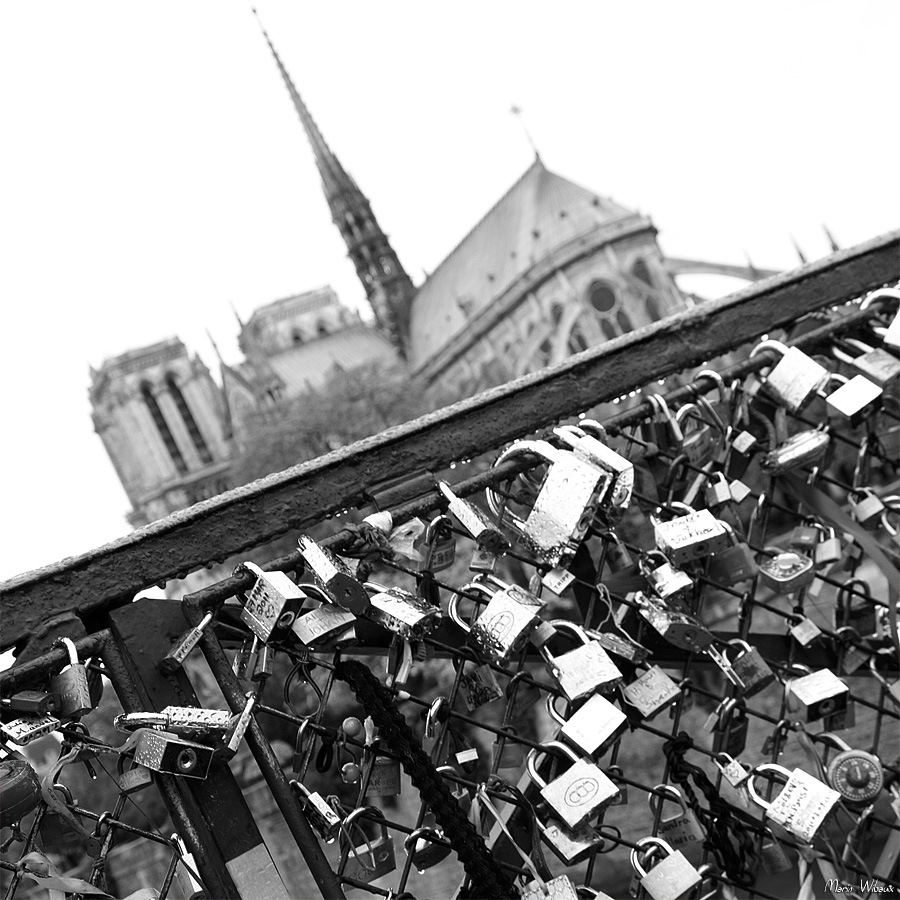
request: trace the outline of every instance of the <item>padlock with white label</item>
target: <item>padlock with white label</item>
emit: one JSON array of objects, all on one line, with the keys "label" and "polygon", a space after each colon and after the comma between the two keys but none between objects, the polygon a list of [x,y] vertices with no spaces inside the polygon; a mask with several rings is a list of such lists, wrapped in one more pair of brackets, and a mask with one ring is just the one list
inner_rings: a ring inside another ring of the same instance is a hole
[{"label": "padlock with white label", "polygon": [[506,505],[504,500],[489,487],[486,492],[489,507],[496,516],[503,515],[538,561],[551,566],[565,565],[573,558],[610,488],[612,475],[573,453],[555,447],[546,441],[524,440],[513,444],[500,454],[494,466],[521,456],[532,455],[550,464],[534,502],[524,519]]},{"label": "padlock with white label", "polygon": [[[591,640],[582,628],[566,620],[552,620],[538,625],[533,632],[530,639],[546,662],[548,670],[557,682],[564,695],[570,702],[595,693],[608,693],[622,682],[622,674],[604,648],[596,641]],[[580,646],[554,658],[547,644],[561,631],[571,632],[581,642]]]},{"label": "padlock with white label", "polygon": [[[754,767],[752,776],[746,784],[752,803],[763,809],[767,819],[780,826],[792,835],[807,843],[811,843],[819,830],[832,813],[840,799],[841,795],[811,775],[798,768],[791,771],[774,763],[765,763]],[[754,778],[759,775],[772,776],[786,784],[771,803],[763,799],[756,790]]]},{"label": "padlock with white label", "polygon": [[[474,581],[465,585],[451,598],[448,611],[451,619],[468,634],[471,644],[495,663],[504,662],[512,653],[520,651],[539,622],[538,615],[544,604],[542,600],[517,585],[505,583],[489,574],[484,580]],[[488,599],[487,605],[477,616],[471,625],[462,618],[459,608],[464,593],[480,594]]]},{"label": "padlock with white label", "polygon": [[238,596],[243,602],[240,618],[262,642],[266,643],[276,635],[283,633],[290,628],[307,596],[284,572],[278,571],[265,572],[252,562],[245,562],[238,565],[235,570],[236,575],[251,573],[256,579],[249,592],[239,592]]},{"label": "padlock with white label", "polygon": [[77,649],[71,638],[61,637],[53,641],[53,647],[62,646],[66,648],[68,655],[68,665],[50,680],[50,690],[60,696],[59,717],[66,719],[78,719],[91,711],[92,707],[85,664],[79,662]]},{"label": "padlock with white label", "polygon": [[[681,852],[672,848],[666,841],[655,837],[646,837],[638,840],[631,852],[631,865],[638,876],[641,887],[655,900],[683,900],[703,881],[696,868],[690,864]],[[657,860],[648,870],[647,863],[655,857],[649,856],[646,851],[653,848],[659,851],[654,855]]]},{"label": "padlock with white label", "polygon": [[767,394],[792,413],[798,413],[808,405],[825,383],[829,375],[829,371],[797,347],[789,347],[778,341],[766,340],[755,346],[750,354],[750,359],[762,351],[774,350],[780,354],[780,360],[762,377],[762,383]]},{"label": "padlock with white label", "polygon": [[616,742],[628,728],[628,721],[624,713],[600,694],[594,694],[578,709],[566,718],[559,713],[556,707],[557,695],[548,695],[546,702],[548,713],[560,725],[558,737],[570,744],[583,755],[591,757],[602,753]]},{"label": "padlock with white label", "polygon": [[[565,825],[570,828],[576,828],[610,804],[618,793],[618,789],[602,770],[589,760],[578,756],[574,750],[559,741],[549,741],[542,744],[540,750],[533,748],[526,759],[526,770],[531,780],[539,787],[541,796]],[[548,750],[557,751],[572,761],[573,765],[549,783],[541,777],[537,769],[538,759]]]},{"label": "padlock with white label", "polygon": [[856,374],[850,380],[838,374],[832,374],[829,380],[841,382],[841,386],[827,395],[825,400],[829,415],[839,422],[844,422],[851,428],[856,428],[869,418],[879,408],[883,394],[883,388],[871,381],[864,375]]},{"label": "padlock with white label", "polygon": [[327,595],[331,602],[357,615],[362,615],[369,605],[369,596],[364,587],[353,575],[346,563],[306,535],[301,535],[298,541],[300,553],[317,586]]},{"label": "padlock with white label", "polygon": [[[676,849],[691,843],[702,843],[707,835],[695,814],[688,806],[684,796],[674,785],[658,784],[648,796],[648,803],[655,818],[659,814],[658,836],[666,841]],[[667,815],[660,812],[661,804],[668,800],[678,805],[678,811]]]}]

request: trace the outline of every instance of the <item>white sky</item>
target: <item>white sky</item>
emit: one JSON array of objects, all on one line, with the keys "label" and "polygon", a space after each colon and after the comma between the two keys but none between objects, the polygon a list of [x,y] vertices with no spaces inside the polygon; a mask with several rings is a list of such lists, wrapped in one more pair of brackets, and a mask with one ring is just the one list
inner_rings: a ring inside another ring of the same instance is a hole
[{"label": "white sky", "polygon": [[[436,265],[529,165],[532,155],[509,105],[518,103],[549,169],[653,217],[664,253],[742,264],[745,249],[759,267],[791,268],[797,261],[788,236],[792,232],[811,260],[827,252],[823,221],[845,247],[897,227],[899,208],[896,36],[900,31],[900,5],[895,2],[612,2],[294,3],[260,0],[258,10],[280,54],[330,144],[368,197],[414,282]],[[0,3],[0,174],[0,278],[6,331],[1,355],[3,495],[0,578],[94,547],[126,532],[127,500],[89,419],[88,364],[176,333],[212,367],[216,366],[204,328],[210,328],[228,362],[239,360],[231,303],[245,318],[257,305],[329,282],[352,305],[365,296],[328,213],[309,147],[248,4],[220,1]]]}]

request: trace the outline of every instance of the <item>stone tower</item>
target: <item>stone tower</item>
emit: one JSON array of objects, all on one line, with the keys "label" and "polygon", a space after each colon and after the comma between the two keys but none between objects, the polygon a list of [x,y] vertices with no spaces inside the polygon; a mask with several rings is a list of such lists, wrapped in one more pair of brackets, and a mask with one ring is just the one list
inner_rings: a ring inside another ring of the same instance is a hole
[{"label": "stone tower", "polygon": [[345,242],[379,327],[390,340],[403,360],[408,356],[409,310],[415,290],[411,280],[401,264],[386,235],[379,225],[368,200],[328,146],[290,77],[264,28],[263,34],[271,51],[311,145],[333,220]]},{"label": "stone tower", "polygon": [[221,393],[198,356],[190,357],[183,343],[175,337],[106,360],[98,370],[92,369],[89,392],[93,422],[133,507],[127,518],[132,526],[142,525],[228,489],[230,448],[226,439]]}]

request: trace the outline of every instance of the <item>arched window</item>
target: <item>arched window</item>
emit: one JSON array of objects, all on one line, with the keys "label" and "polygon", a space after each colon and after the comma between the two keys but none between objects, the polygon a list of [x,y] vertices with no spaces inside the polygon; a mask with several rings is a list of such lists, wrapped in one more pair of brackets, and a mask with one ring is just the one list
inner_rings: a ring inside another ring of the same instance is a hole
[{"label": "arched window", "polygon": [[631,272],[635,278],[652,287],[654,284],[649,270],[644,260],[639,259],[633,264]]},{"label": "arched window", "polygon": [[614,325],[609,319],[603,318],[600,322],[601,328],[606,338],[610,340],[618,336]]},{"label": "arched window", "polygon": [[182,393],[175,380],[175,376],[170,373],[166,377],[166,384],[178,410],[179,414],[184,422],[190,437],[203,463],[208,464],[212,463],[212,456]]},{"label": "arched window", "polygon": [[601,281],[594,281],[588,286],[587,297],[589,302],[595,310],[602,313],[609,312],[615,306],[617,298],[614,289],[608,283]]},{"label": "arched window", "polygon": [[324,322],[320,321],[317,325],[317,334],[320,336],[324,336],[328,334],[328,328]]},{"label": "arched window", "polygon": [[646,305],[647,313],[651,321],[658,321],[663,317],[658,300],[654,297],[648,297],[646,300]]},{"label": "arched window", "polygon": [[627,333],[633,330],[634,326],[630,318],[624,310],[620,310],[617,314],[617,321],[622,333]]},{"label": "arched window", "polygon": [[299,345],[303,343],[303,336],[301,330],[298,328],[293,328],[291,336],[293,345]]},{"label": "arched window", "polygon": [[586,338],[577,324],[570,334],[568,342],[568,350],[571,355],[585,350],[590,346]]},{"label": "arched window", "polygon": [[164,444],[178,471],[182,476],[188,472],[187,466],[161,410],[148,382],[143,382],[140,388],[143,400],[163,440]]}]

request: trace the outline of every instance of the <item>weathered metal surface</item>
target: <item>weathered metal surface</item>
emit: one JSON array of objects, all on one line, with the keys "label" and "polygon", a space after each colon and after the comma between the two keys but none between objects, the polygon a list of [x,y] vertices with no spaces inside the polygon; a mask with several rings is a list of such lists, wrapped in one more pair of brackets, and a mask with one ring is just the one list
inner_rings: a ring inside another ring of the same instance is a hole
[{"label": "weathered metal surface", "polygon": [[22,642],[46,616],[74,608],[85,613],[127,603],[139,590],[252,547],[286,531],[320,520],[326,514],[366,502],[368,487],[405,473],[441,469],[451,462],[479,454],[557,420],[623,394],[635,387],[638,372],[642,384],[700,363],[810,312],[854,297],[900,277],[900,230],[870,241],[616,339],[561,363],[332,453],[226,493],[151,524],[94,551],[15,577],[0,587],[4,613],[3,649]]}]

